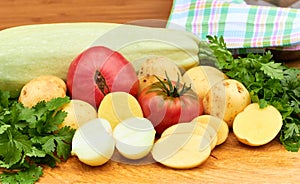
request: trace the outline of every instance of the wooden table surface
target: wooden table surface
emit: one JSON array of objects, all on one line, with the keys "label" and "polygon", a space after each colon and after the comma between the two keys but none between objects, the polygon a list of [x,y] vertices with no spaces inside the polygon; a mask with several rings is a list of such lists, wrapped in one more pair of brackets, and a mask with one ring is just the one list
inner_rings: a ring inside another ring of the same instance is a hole
[{"label": "wooden table surface", "polygon": [[[202,166],[189,170],[176,170],[165,167],[157,163],[147,164],[140,164],[144,161],[142,159],[139,164],[127,164],[121,161],[110,161],[105,165],[98,167],[90,167],[81,163],[74,157],[70,158],[67,162],[59,164],[56,168],[53,169],[46,167],[43,176],[38,183],[299,183],[300,179],[300,153],[294,153],[286,151],[276,139],[263,147],[250,147],[240,144],[231,133],[227,141],[223,144],[214,149],[208,160]],[[167,20],[169,15],[172,4],[172,0],[152,0],[148,1],[132,0],[67,0],[30,0],[24,1],[10,0],[8,1],[0,1],[0,30],[10,27],[29,24],[64,22],[107,22],[126,23],[132,21],[143,19],[152,19]],[[289,63],[300,68],[299,61],[294,61]],[[146,160],[151,161],[150,155]],[[122,159],[116,154],[116,158]]]},{"label": "wooden table surface", "polygon": [[85,21],[126,23],[132,21],[143,19],[154,19],[167,20],[172,6],[172,0],[153,0],[149,1],[131,0],[83,0],[19,0],[9,0],[7,1],[0,1],[0,30],[9,27],[27,24],[52,23],[55,22],[76,22]]}]

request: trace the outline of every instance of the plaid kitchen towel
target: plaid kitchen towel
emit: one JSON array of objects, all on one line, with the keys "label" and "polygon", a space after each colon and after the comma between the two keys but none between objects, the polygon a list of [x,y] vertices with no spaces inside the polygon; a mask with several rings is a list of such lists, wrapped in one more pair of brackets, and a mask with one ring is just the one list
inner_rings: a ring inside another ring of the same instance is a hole
[{"label": "plaid kitchen towel", "polygon": [[206,40],[206,35],[215,35],[219,36],[223,35],[225,41],[229,49],[236,49],[245,50],[248,48],[264,48],[268,47],[292,50],[300,50],[300,9],[274,7],[268,6],[261,6],[247,5],[243,0],[174,0],[172,8],[167,25],[167,28],[172,29],[183,29],[191,32],[198,36],[202,40]]}]

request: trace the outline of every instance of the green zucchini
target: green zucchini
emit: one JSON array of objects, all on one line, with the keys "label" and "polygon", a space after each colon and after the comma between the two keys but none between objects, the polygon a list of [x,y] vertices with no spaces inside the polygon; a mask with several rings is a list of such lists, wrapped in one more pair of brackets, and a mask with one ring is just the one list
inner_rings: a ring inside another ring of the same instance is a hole
[{"label": "green zucchini", "polygon": [[187,69],[199,64],[198,51],[199,40],[192,34],[183,31],[139,26],[108,23],[102,23],[89,22],[85,23],[62,23],[48,24],[28,25],[10,28],[0,31],[0,90],[6,90],[10,91],[13,97],[17,97],[23,85],[31,79],[41,75],[55,75],[65,80],[69,65],[76,56],[89,47],[96,45],[103,45],[120,52],[124,57],[134,64],[137,70],[140,61],[148,57],[155,56],[162,56],[167,57],[183,68]]},{"label": "green zucchini", "polygon": [[206,65],[215,66],[216,61],[217,63],[217,58],[214,56],[213,51],[210,47],[208,42],[201,41],[199,44],[199,54],[198,52],[199,61],[201,61],[201,65]]}]

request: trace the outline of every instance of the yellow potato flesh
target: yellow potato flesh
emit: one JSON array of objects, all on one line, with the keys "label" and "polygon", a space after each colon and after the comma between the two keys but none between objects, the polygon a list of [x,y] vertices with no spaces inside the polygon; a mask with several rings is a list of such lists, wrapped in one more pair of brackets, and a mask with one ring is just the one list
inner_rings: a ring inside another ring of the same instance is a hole
[{"label": "yellow potato flesh", "polygon": [[211,127],[210,126],[206,126],[202,124],[195,122],[188,122],[186,123],[179,123],[167,128],[161,135],[161,137],[163,137],[176,134],[188,134],[192,135],[194,134],[203,136],[207,138],[210,142],[211,150],[215,147],[217,142],[217,138],[215,130]]},{"label": "yellow potato flesh", "polygon": [[266,144],[273,140],[279,132],[281,128],[283,123],[282,121],[282,117],[279,111],[274,107],[269,105],[266,108],[260,109],[258,103],[253,103],[248,106],[240,113],[236,117],[233,123],[233,131],[238,140],[245,144],[252,146],[258,146]]},{"label": "yellow potato flesh", "polygon": [[136,98],[128,93],[124,92],[114,92],[107,94],[101,102],[98,111],[98,116],[99,118],[103,118],[109,121],[111,125],[112,129],[123,120],[133,117],[143,117],[143,113],[141,108]]},{"label": "yellow potato flesh", "polygon": [[192,121],[195,121],[204,124],[208,124],[212,126],[215,130],[217,133],[217,141],[216,145],[219,145],[225,142],[228,136],[229,132],[229,128],[226,122],[219,118],[214,116],[208,115],[202,115],[193,119]]},{"label": "yellow potato flesh", "polygon": [[152,155],[155,160],[160,163],[164,165],[172,168],[181,169],[187,169],[196,167],[205,162],[208,158],[211,152],[210,141],[205,137],[200,135],[194,134],[171,134],[173,135],[168,135],[161,138],[154,144],[152,151]]}]

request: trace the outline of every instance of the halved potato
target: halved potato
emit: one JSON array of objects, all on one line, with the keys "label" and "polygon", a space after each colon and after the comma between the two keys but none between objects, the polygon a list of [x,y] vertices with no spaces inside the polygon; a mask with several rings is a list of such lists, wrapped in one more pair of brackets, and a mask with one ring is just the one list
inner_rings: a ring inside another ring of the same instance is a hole
[{"label": "halved potato", "polygon": [[210,142],[211,151],[215,147],[217,143],[217,139],[216,132],[210,125],[204,125],[197,122],[188,122],[186,123],[179,123],[171,126],[164,131],[161,135],[161,137],[163,137],[176,134],[189,134],[193,135],[194,134],[203,136],[207,138]]},{"label": "halved potato", "polygon": [[219,145],[225,142],[228,136],[229,132],[229,128],[226,122],[219,118],[211,115],[202,115],[193,119],[192,121],[195,121],[204,124],[211,125],[217,133],[217,141],[216,145]]},{"label": "halved potato", "polygon": [[154,159],[158,162],[168,167],[179,169],[187,169],[196,167],[203,163],[208,159],[211,152],[210,142],[207,137],[196,134],[187,134],[181,133],[183,134],[173,134],[162,137],[155,143],[151,152]]},{"label": "halved potato", "polygon": [[241,113],[239,113],[236,117],[233,123],[233,131],[238,140],[243,143],[252,146],[260,146],[268,143],[274,139],[280,131],[283,123],[282,117],[279,111],[274,107],[270,105],[262,109],[261,109],[257,103],[249,104]]}]

